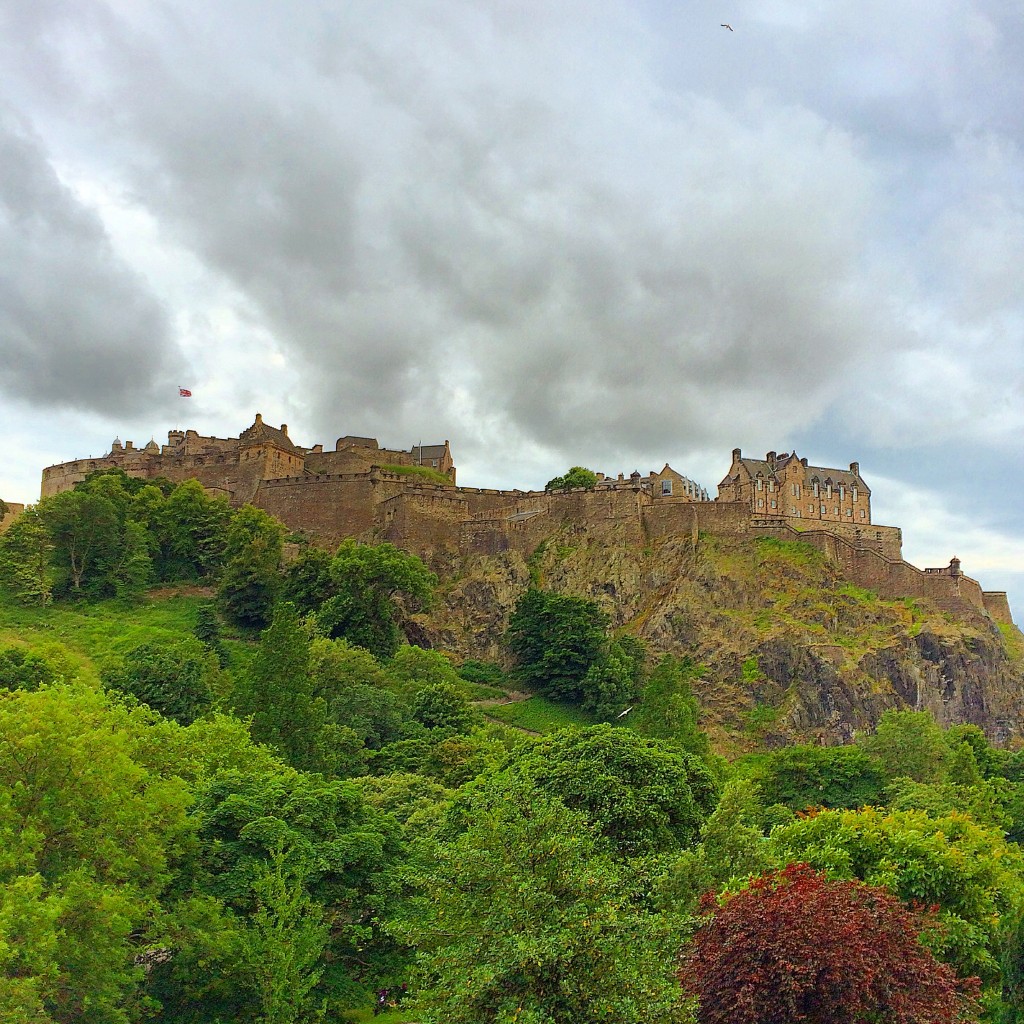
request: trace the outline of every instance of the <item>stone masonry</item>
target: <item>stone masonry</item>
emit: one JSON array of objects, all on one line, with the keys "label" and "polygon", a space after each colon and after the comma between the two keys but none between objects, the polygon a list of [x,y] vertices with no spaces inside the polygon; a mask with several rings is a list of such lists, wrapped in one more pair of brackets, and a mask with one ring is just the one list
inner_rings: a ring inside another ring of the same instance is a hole
[{"label": "stone masonry", "polygon": [[117,467],[138,478],[198,479],[210,493],[223,496],[236,506],[251,502],[281,519],[291,530],[306,533],[317,542],[331,547],[346,537],[390,541],[429,560],[450,553],[498,554],[512,549],[527,554],[560,528],[614,525],[618,536],[635,538],[640,547],[670,535],[697,538],[701,532],[741,536],[771,535],[813,543],[841,566],[849,579],[888,598],[924,597],[951,611],[972,609],[1002,623],[1011,621],[1005,592],[986,592],[952,560],[948,567],[921,570],[902,560],[900,529],[872,523],[869,490],[855,461],[845,470],[814,466],[795,454],[769,452],[763,460],[746,458],[734,448],[730,468],[713,501],[707,491],[666,464],[661,471],[613,478],[600,474],[594,489],[556,492],[487,489],[458,486],[449,442],[402,450],[381,448],[376,439],[349,435],[338,438],[332,451],[294,444],[285,425],[270,427],[258,412],[252,425],[233,438],[206,437],[193,430],[169,432],[166,446],[151,441],[142,448],[115,440],[108,455],[50,466],[42,474],[42,497],[71,488],[93,471]]}]

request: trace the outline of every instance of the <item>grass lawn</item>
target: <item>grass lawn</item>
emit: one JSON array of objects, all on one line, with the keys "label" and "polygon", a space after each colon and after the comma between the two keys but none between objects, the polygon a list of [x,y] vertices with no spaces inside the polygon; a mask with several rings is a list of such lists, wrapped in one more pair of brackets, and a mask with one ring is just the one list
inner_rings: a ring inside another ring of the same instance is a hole
[{"label": "grass lawn", "polygon": [[345,1011],[345,1018],[359,1024],[369,1024],[373,1022],[377,1024],[413,1024],[414,1018],[410,1017],[408,1013],[402,1010],[396,1010],[374,1016],[372,1008],[349,1010]]},{"label": "grass lawn", "polygon": [[492,705],[482,709],[488,717],[494,718],[514,727],[538,733],[546,733],[569,727],[580,728],[595,724],[596,720],[576,706],[557,703],[540,696],[535,696],[523,701],[499,705]]}]

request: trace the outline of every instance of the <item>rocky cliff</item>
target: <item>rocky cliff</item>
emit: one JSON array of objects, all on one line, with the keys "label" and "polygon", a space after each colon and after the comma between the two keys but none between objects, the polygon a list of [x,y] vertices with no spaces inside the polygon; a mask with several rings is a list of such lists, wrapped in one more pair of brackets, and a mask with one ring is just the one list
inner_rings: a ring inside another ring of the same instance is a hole
[{"label": "rocky cliff", "polygon": [[957,618],[923,601],[886,601],[845,581],[823,554],[807,545],[769,539],[733,540],[702,535],[663,539],[643,548],[608,531],[567,528],[549,537],[527,560],[512,552],[496,557],[454,558],[438,567],[444,580],[439,606],[413,626],[421,641],[466,657],[505,660],[501,639],[513,605],[533,578],[545,588],[591,598],[607,612],[615,629],[642,636],[653,654],[686,655],[704,667],[696,688],[706,726],[723,752],[796,741],[835,743],[848,741],[856,730],[871,728],[887,707],[928,708],[942,725],[967,722],[980,725],[995,742],[1013,744],[1024,734],[1024,639],[1014,626],[999,626],[983,614],[966,611]]}]

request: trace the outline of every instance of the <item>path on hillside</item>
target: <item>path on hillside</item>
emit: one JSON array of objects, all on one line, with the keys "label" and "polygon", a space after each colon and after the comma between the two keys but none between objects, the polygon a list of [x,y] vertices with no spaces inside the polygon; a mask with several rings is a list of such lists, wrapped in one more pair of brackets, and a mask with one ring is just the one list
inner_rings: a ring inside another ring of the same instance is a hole
[{"label": "path on hillside", "polygon": [[[534,695],[521,691],[509,691],[502,697],[484,699],[472,702],[474,707],[482,708],[505,705],[529,700]],[[543,735],[541,732],[510,723],[482,712],[484,717],[487,721],[520,731],[531,736],[538,736]]]}]

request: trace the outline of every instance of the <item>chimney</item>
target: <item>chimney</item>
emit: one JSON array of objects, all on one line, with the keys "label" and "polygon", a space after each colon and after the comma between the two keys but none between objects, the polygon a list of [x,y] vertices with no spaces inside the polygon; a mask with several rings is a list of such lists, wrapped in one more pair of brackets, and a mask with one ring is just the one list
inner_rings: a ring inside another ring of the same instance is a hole
[{"label": "chimney", "polygon": [[741,448],[734,448],[732,452],[732,457],[734,462],[741,460]]},{"label": "chimney", "polygon": [[850,471],[851,473],[859,476],[859,462],[854,461],[850,463]]},{"label": "chimney", "polygon": [[776,463],[777,459],[777,453],[774,451],[770,451],[766,453],[766,460],[770,466],[774,467]]},{"label": "chimney", "polygon": [[288,437],[288,431],[287,424],[282,423],[280,429],[282,434],[286,437]]},{"label": "chimney", "polygon": [[263,419],[261,413],[257,412],[255,415],[255,419],[254,424],[259,425],[263,423]]}]

